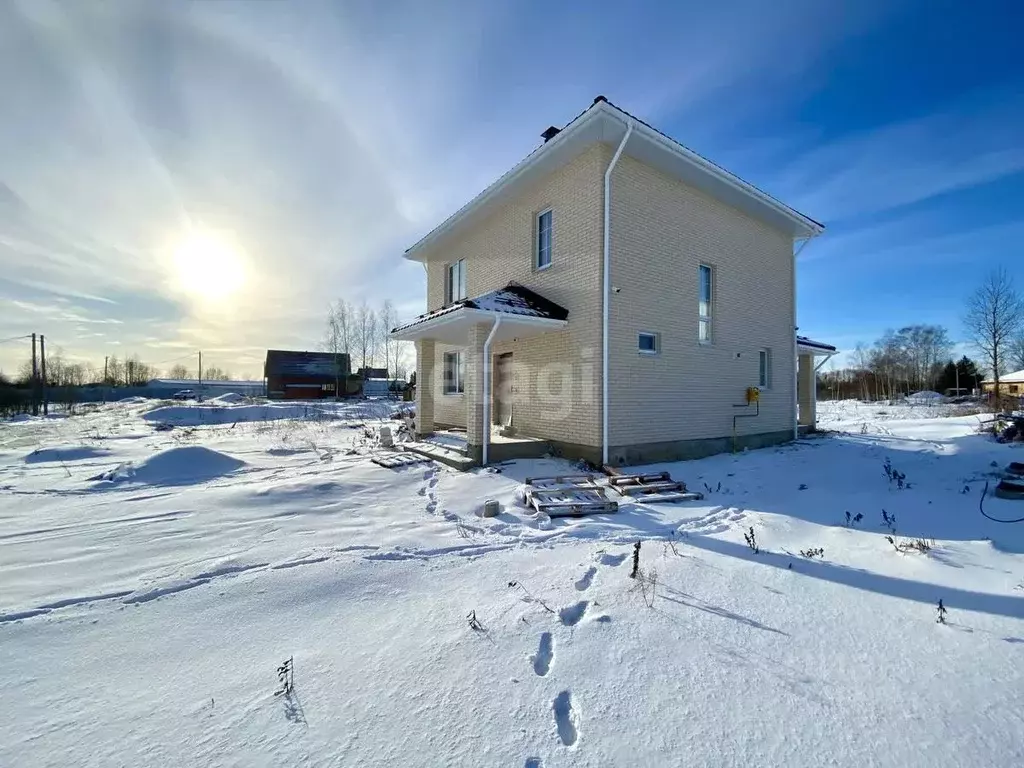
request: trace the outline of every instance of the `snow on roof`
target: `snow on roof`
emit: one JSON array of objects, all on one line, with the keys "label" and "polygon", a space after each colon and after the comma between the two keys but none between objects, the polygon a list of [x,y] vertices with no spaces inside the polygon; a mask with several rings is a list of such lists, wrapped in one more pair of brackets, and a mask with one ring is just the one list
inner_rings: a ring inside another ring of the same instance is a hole
[{"label": "snow on roof", "polygon": [[422,323],[464,308],[515,315],[560,320],[567,320],[568,310],[525,287],[512,282],[504,288],[489,292],[470,299],[464,299],[437,310],[420,315],[411,322],[393,329],[391,333],[396,333]]},{"label": "snow on roof", "polygon": [[820,349],[824,351],[833,352],[837,351],[837,347],[819,341],[813,340],[807,337],[798,335],[797,338],[798,345],[806,347]]},{"label": "snow on roof", "polygon": [[[1000,376],[1000,383],[1024,383],[1024,370],[1017,371]],[[990,378],[986,378],[983,383],[987,384],[994,383],[994,379]]]}]

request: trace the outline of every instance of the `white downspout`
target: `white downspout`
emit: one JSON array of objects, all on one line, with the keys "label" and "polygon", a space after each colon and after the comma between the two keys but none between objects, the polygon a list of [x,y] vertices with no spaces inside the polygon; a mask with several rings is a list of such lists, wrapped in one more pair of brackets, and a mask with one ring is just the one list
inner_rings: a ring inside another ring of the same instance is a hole
[{"label": "white downspout", "polygon": [[626,124],[627,130],[606,170],[604,177],[603,230],[603,298],[602,321],[602,466],[607,465],[609,461],[609,332],[610,297],[610,203],[611,175],[634,128],[634,122],[631,118]]},{"label": "white downspout", "polygon": [[793,321],[792,325],[794,361],[794,409],[793,440],[799,439],[799,354],[797,336],[798,327],[797,322],[797,259],[802,251],[818,233],[813,233],[803,241],[793,254],[792,292],[793,296]]},{"label": "white downspout", "polygon": [[501,324],[502,317],[499,312],[495,317],[494,323],[490,332],[483,345],[483,422],[482,465],[486,466],[488,462],[489,447],[491,434],[491,404],[490,381],[490,352],[492,342]]}]

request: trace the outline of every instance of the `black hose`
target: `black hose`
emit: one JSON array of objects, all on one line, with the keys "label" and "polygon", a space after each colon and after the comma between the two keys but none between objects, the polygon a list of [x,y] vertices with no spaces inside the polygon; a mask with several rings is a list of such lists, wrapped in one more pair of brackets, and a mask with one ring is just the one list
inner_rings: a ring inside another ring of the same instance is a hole
[{"label": "black hose", "polygon": [[983,502],[989,487],[988,481],[986,481],[984,489],[979,502],[979,510],[984,517],[995,522],[1002,523],[1017,523],[1024,522],[1024,517],[1012,520],[1003,520],[992,517],[983,511]]}]

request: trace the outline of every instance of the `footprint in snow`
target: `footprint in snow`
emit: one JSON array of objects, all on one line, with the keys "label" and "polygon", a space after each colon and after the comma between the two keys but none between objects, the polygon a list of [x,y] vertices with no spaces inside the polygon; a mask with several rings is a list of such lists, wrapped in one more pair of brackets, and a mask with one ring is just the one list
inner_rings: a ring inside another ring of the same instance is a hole
[{"label": "footprint in snow", "polygon": [[586,571],[580,579],[575,582],[575,588],[579,591],[586,591],[591,585],[594,577],[597,571],[597,568],[592,566]]},{"label": "footprint in snow", "polygon": [[622,564],[627,558],[628,554],[614,555],[606,553],[601,553],[598,562],[602,565],[616,567]]},{"label": "footprint in snow", "polygon": [[588,607],[588,601],[581,601],[573,605],[563,608],[559,612],[559,617],[562,624],[568,627],[573,627],[581,621],[585,614]]},{"label": "footprint in snow", "polygon": [[538,757],[531,757],[526,760],[524,764],[524,768],[543,768],[544,764],[542,759]]},{"label": "footprint in snow", "polygon": [[534,670],[537,675],[543,677],[547,675],[549,671],[554,657],[553,638],[550,632],[543,632],[540,638],[538,651],[532,658]]},{"label": "footprint in snow", "polygon": [[579,716],[572,703],[571,691],[565,690],[558,694],[553,703],[553,711],[559,738],[563,745],[571,748],[577,743],[579,732]]}]

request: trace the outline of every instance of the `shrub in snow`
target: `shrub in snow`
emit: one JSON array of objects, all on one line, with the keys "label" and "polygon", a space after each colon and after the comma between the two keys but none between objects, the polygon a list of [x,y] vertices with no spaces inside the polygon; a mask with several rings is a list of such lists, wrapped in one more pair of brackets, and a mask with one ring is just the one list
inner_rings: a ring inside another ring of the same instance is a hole
[{"label": "shrub in snow", "polygon": [[937,611],[938,615],[937,618],[937,622],[942,624],[946,624],[946,618],[947,610],[944,606],[941,598],[938,602]]},{"label": "shrub in snow", "polygon": [[863,518],[863,514],[859,513],[852,517],[849,511],[845,512],[846,524],[847,527],[850,527],[860,522]]},{"label": "shrub in snow", "polygon": [[810,549],[801,550],[800,555],[806,558],[811,558],[818,557],[823,558],[824,552],[824,548],[808,548]]},{"label": "shrub in snow", "polygon": [[883,464],[883,469],[890,483],[895,482],[900,490],[910,487],[910,484],[906,482],[906,475],[898,471],[892,467],[890,459],[887,457]]},{"label": "shrub in snow", "polygon": [[476,618],[475,610],[472,610],[467,616],[467,618],[470,628],[476,631],[481,632],[485,631],[485,629],[481,622]]},{"label": "shrub in snow", "polygon": [[649,608],[653,608],[656,595],[656,590],[658,578],[656,571],[652,569],[648,571],[639,569],[635,578],[636,584],[633,589],[639,590],[644,603]]},{"label": "shrub in snow", "polygon": [[894,515],[889,515],[886,510],[882,509],[883,525],[889,529],[891,534],[895,535],[896,531],[896,519]]},{"label": "shrub in snow", "polygon": [[274,696],[283,695],[289,696],[292,692],[294,687],[293,666],[293,657],[290,658],[277,667],[277,675],[279,683],[279,688],[274,692]]},{"label": "shrub in snow", "polygon": [[755,533],[753,527],[750,527],[748,533],[744,533],[744,538],[748,546],[751,550],[753,554],[759,554],[760,551],[759,546],[756,541]]},{"label": "shrub in snow", "polygon": [[639,572],[639,562],[641,546],[641,541],[638,540],[634,546],[632,570],[631,569],[630,578],[637,579]]},{"label": "shrub in snow", "polygon": [[508,584],[509,588],[520,588],[527,596],[527,602],[535,602],[542,606],[547,611],[552,614],[556,612],[542,600],[538,598],[523,585],[517,581],[510,581]]},{"label": "shrub in snow", "polygon": [[916,551],[925,554],[932,549],[933,542],[920,538],[912,540],[899,541],[888,535],[885,538],[894,548],[898,552],[904,553],[911,551]]}]

